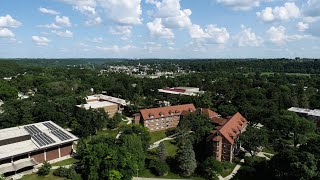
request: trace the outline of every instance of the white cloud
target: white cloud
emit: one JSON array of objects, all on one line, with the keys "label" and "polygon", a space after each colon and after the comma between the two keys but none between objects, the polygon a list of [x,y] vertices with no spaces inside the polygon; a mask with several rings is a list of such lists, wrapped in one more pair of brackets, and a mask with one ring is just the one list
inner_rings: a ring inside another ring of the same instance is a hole
[{"label": "white cloud", "polygon": [[299,7],[298,8],[294,2],[287,2],[283,5],[285,6],[276,6],[276,7],[272,9],[271,7],[266,7],[262,12],[258,12],[256,13],[259,18],[263,21],[268,22],[276,20],[286,21],[285,20],[295,19],[301,17],[301,13]]},{"label": "white cloud", "polygon": [[5,16],[0,16],[0,27],[15,28],[17,28],[22,25],[22,23],[14,19],[9,15],[8,14]]},{"label": "white cloud", "polygon": [[6,38],[11,37],[11,38],[15,37],[15,34],[13,32],[6,28],[0,28],[0,38]]},{"label": "white cloud", "polygon": [[305,31],[305,30],[309,29],[309,24],[307,23],[302,22],[298,22],[297,25],[298,30],[301,31]]},{"label": "white cloud", "polygon": [[110,19],[118,23],[130,25],[141,24],[142,20],[141,17],[142,13],[141,4],[141,0],[98,0]]},{"label": "white cloud", "polygon": [[222,27],[220,28],[215,25],[210,24],[204,29],[203,29],[198,25],[194,24],[193,26],[189,28],[189,33],[191,38],[199,42],[207,42],[211,43],[211,42],[219,44],[224,44],[228,41],[230,37],[229,33],[226,28]]},{"label": "white cloud", "polygon": [[284,44],[287,40],[287,38],[285,32],[286,31],[285,27],[281,26],[277,27],[272,26],[267,32],[268,36],[269,34],[270,40],[270,41],[276,44]]},{"label": "white cloud", "polygon": [[61,1],[70,4],[76,10],[80,12],[88,17],[88,20],[85,21],[85,25],[90,26],[97,25],[102,23],[102,19],[98,14],[96,11],[97,5],[97,4],[96,0],[59,0]]},{"label": "white cloud", "polygon": [[114,46],[106,47],[96,46],[96,49],[101,51],[110,52],[119,53],[123,51],[127,51],[133,48],[134,48],[134,46],[128,45],[121,47],[120,47],[117,45],[112,45]]},{"label": "white cloud", "polygon": [[50,23],[52,24],[39,25],[36,27],[43,28],[54,29],[58,29],[62,28],[54,23]]},{"label": "white cloud", "polygon": [[274,44],[282,45],[286,43],[292,41],[296,41],[298,40],[309,39],[313,37],[309,35],[287,35],[286,32],[286,28],[282,26],[276,27],[272,26],[268,31],[267,29],[267,34],[269,37],[271,42],[276,43]]},{"label": "white cloud", "polygon": [[32,39],[37,45],[42,46],[47,46],[49,44],[50,40],[45,37],[33,36],[32,35]]},{"label": "white cloud", "polygon": [[162,25],[162,20],[161,18],[157,18],[152,22],[147,23],[147,27],[151,36],[163,38],[168,39],[172,39],[174,38],[174,34],[171,29],[164,27],[163,23]]},{"label": "white cloud", "polygon": [[88,16],[91,16],[96,15],[96,4],[97,6],[96,0],[59,0],[61,1],[69,4],[72,5],[75,10],[79,11],[84,14]]},{"label": "white cloud", "polygon": [[110,31],[111,34],[116,35],[122,35],[127,36],[127,37],[131,35],[132,31],[132,26],[122,26],[118,25],[118,26],[111,27],[109,31]]},{"label": "white cloud", "polygon": [[306,17],[319,17],[320,15],[320,1],[318,0],[309,0],[304,4],[303,8],[303,12]]},{"label": "white cloud", "polygon": [[177,16],[170,17],[164,18],[164,25],[169,28],[184,28],[189,27],[193,24],[192,23],[189,17],[192,13],[193,12],[189,9],[185,9],[185,10],[182,11],[182,10],[179,11],[179,15]]},{"label": "white cloud", "polygon": [[88,26],[98,25],[102,23],[102,21],[101,17],[97,16],[95,17],[88,19],[90,20],[85,21],[85,24]]},{"label": "white cloud", "polygon": [[263,12],[258,12],[256,13],[259,18],[266,22],[269,22],[274,21],[275,17],[273,13],[273,9],[271,7],[267,7],[263,10],[261,11]]},{"label": "white cloud", "polygon": [[235,10],[242,10],[244,11],[252,9],[252,8],[260,6],[260,2],[263,2],[263,0],[216,0],[216,2],[225,5],[223,6],[227,6]]},{"label": "white cloud", "polygon": [[70,38],[73,37],[73,32],[72,32],[68,30],[62,31],[58,31],[54,30],[51,32],[61,37],[66,37]]},{"label": "white cloud", "polygon": [[236,39],[238,40],[238,46],[242,47],[247,46],[251,46],[256,47],[260,46],[263,42],[264,40],[260,37],[255,34],[252,30],[251,28],[248,28],[242,25],[242,27],[241,25],[242,31],[236,35]]},{"label": "white cloud", "polygon": [[190,9],[185,9],[183,10],[181,9],[180,0],[162,0],[162,2],[153,0],[153,1],[148,0],[147,3],[154,4],[156,7],[156,12],[151,11],[153,12],[149,13],[157,18],[161,18],[162,19],[162,23],[165,27],[170,28],[185,28],[189,27],[193,24],[192,23],[190,19],[190,14],[191,16],[192,12]]},{"label": "white cloud", "polygon": [[70,27],[71,26],[71,22],[69,18],[70,17],[65,16],[61,16],[60,18],[60,16],[56,16],[55,19],[55,20],[58,25]]},{"label": "white cloud", "polygon": [[45,14],[56,15],[60,14],[60,13],[54,10],[49,9],[41,7],[40,6],[39,11]]},{"label": "white cloud", "polygon": [[89,39],[90,42],[97,43],[101,43],[103,40],[103,38],[101,37],[95,37],[97,38]]}]

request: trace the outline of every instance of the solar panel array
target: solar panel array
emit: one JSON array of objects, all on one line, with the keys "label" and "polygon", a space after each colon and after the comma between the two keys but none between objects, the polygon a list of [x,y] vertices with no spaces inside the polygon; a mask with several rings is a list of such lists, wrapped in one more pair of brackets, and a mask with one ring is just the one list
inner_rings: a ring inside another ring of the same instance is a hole
[{"label": "solar panel array", "polygon": [[44,146],[49,145],[55,143],[55,141],[50,137],[39,129],[34,125],[29,125],[31,126],[25,126],[24,129],[30,134],[31,134],[32,139],[36,141],[40,146]]},{"label": "solar panel array", "polygon": [[51,130],[51,133],[55,135],[57,137],[62,141],[68,140],[73,138],[72,137],[61,130],[49,122],[45,122],[47,123],[43,123],[47,128]]}]

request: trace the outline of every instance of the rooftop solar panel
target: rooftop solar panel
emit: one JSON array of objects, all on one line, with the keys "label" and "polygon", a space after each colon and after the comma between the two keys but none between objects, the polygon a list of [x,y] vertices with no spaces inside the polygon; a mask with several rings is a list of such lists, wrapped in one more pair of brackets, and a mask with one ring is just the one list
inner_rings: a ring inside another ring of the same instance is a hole
[{"label": "rooftop solar panel", "polygon": [[57,137],[62,141],[69,140],[67,139],[72,139],[72,137],[67,134],[59,129],[59,130],[52,131],[52,135],[53,134]]},{"label": "rooftop solar panel", "polygon": [[57,137],[62,141],[68,140],[73,138],[72,137],[61,130],[55,126],[51,123],[49,122],[45,122],[47,123],[43,123],[47,128],[51,130],[51,133],[55,135]]},{"label": "rooftop solar panel", "polygon": [[37,144],[41,146],[44,146],[55,143],[55,141],[49,136],[43,132],[38,128],[34,125],[29,125],[31,126],[25,126],[24,129],[30,134],[31,134],[32,139],[35,141],[36,141]]}]

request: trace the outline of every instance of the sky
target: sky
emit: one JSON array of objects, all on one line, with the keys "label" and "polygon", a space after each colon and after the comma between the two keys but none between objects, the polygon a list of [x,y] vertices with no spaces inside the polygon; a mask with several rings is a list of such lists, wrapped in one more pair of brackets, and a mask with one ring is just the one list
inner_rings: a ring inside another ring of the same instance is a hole
[{"label": "sky", "polygon": [[292,58],[296,57],[315,58],[320,58],[320,0],[0,0],[0,58]]}]

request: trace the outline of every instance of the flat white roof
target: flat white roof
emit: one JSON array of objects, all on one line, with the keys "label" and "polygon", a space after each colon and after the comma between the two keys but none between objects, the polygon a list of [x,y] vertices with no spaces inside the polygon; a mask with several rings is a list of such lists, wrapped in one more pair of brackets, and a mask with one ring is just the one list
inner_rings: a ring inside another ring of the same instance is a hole
[{"label": "flat white roof", "polygon": [[106,107],[111,106],[118,105],[116,104],[111,102],[105,101],[95,101],[93,102],[89,102],[86,104],[81,105],[77,105],[77,107],[84,108],[87,110],[91,108],[92,109],[97,109]]},{"label": "flat white roof", "polygon": [[298,113],[307,114],[305,115],[320,117],[320,110],[316,109],[312,110],[310,109],[300,108],[294,107],[292,107],[287,110]]},{"label": "flat white roof", "polygon": [[106,101],[114,103],[124,105],[122,106],[126,106],[129,104],[126,101],[126,100],[119,98],[114,97],[101,94],[97,94],[95,95],[87,96],[86,98],[87,102],[89,100]]},{"label": "flat white roof", "polygon": [[[27,125],[10,128],[2,129],[0,131],[0,139],[1,141],[14,138],[16,137],[20,137],[26,135],[32,135],[24,128],[26,127],[33,126],[39,130],[44,134],[53,140],[55,142],[51,143],[47,144],[48,145],[41,144],[32,137],[31,139],[5,145],[0,146],[0,159],[8,158],[13,156],[30,152],[46,148],[55,146],[61,144],[72,142],[78,140],[78,138],[51,121],[45,121],[45,122],[30,124]],[[63,140],[56,136],[55,130],[57,130],[65,134],[70,137]],[[45,125],[43,125],[48,123],[52,125],[50,126],[56,129],[54,130],[51,129]]]}]

